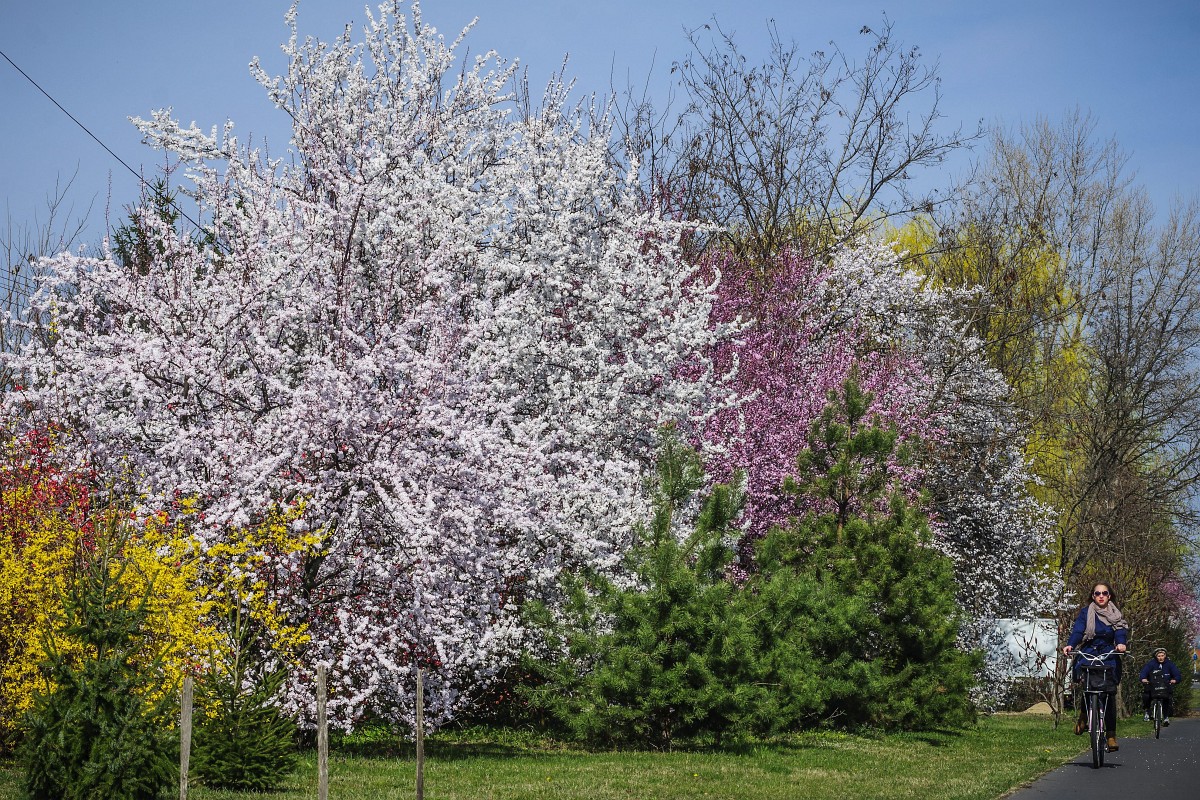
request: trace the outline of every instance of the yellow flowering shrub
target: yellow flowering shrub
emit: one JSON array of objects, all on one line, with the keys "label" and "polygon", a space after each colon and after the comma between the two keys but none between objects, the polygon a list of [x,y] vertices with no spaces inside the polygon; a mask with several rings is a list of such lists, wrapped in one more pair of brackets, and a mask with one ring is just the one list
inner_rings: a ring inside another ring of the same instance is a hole
[{"label": "yellow flowering shrub", "polygon": [[319,543],[319,536],[292,533],[292,525],[303,513],[303,504],[268,511],[260,524],[227,533],[208,545],[190,529],[199,516],[194,500],[181,500],[172,511],[139,518],[113,508],[93,508],[94,475],[66,469],[54,462],[52,431],[21,437],[5,436],[0,443],[0,753],[19,739],[23,714],[31,708],[34,695],[54,689],[40,670],[48,645],[68,656],[77,645],[62,634],[64,593],[98,540],[120,527],[120,563],[112,566],[131,598],[145,598],[145,663],[160,663],[162,672],[153,683],[151,701],[177,691],[183,674],[198,674],[223,661],[237,642],[228,627],[235,616],[253,624],[260,646],[280,664],[291,664],[307,639],[304,625],[290,623],[282,605],[288,587],[278,568]]},{"label": "yellow flowering shrub", "polygon": [[[228,532],[204,551],[201,581],[219,640],[209,651],[204,665],[205,672],[196,694],[197,712],[212,720],[245,714],[249,706],[276,692],[290,670],[298,667],[300,651],[309,640],[306,625],[288,617],[296,581],[306,554],[321,543],[315,534],[294,532],[291,525],[304,513],[303,503],[291,507],[272,509],[258,525]],[[198,737],[204,732],[204,722],[198,722]]]},{"label": "yellow flowering shrub", "polygon": [[0,751],[12,744],[23,714],[30,709],[34,692],[46,688],[38,670],[44,654],[44,635],[55,629],[61,618],[61,589],[73,572],[77,556],[92,538],[90,495],[82,474],[59,468],[50,456],[52,435],[47,431],[20,438],[6,436],[0,444]]},{"label": "yellow flowering shrub", "polygon": [[304,503],[285,508],[272,508],[260,524],[230,532],[206,548],[200,561],[198,582],[213,619],[228,620],[243,613],[263,637],[262,644],[284,663],[294,663],[300,649],[308,640],[306,625],[288,619],[282,603],[292,588],[286,585],[286,571],[279,567],[320,545],[320,536],[310,532],[296,533],[292,524],[304,514]]}]

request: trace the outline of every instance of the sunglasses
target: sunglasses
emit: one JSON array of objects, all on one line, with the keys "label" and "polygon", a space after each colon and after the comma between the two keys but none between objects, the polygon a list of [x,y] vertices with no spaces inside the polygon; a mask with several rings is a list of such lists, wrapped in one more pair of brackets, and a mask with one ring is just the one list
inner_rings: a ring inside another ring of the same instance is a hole
[{"label": "sunglasses", "polygon": [[1110,596],[1110,591],[1093,591],[1093,596],[1097,597],[1104,596]]}]

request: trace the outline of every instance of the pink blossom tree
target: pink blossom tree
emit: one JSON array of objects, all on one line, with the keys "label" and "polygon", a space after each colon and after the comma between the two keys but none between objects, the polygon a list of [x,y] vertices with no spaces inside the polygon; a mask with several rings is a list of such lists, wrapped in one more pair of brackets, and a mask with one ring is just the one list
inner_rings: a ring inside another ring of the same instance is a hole
[{"label": "pink blossom tree", "polygon": [[[930,419],[919,385],[925,377],[920,356],[906,350],[893,329],[901,322],[887,309],[871,305],[880,301],[899,308],[917,300],[917,289],[901,270],[885,268],[896,260],[890,251],[873,247],[843,249],[830,264],[819,264],[790,251],[763,270],[738,262],[725,253],[711,255],[708,267],[722,276],[713,318],[719,326],[739,319],[752,321],[752,326],[735,338],[717,344],[712,355],[719,366],[737,369],[736,387],[743,402],[715,414],[709,421],[704,436],[714,454],[710,463],[716,480],[728,481],[738,469],[746,476],[746,529],[753,538],[805,511],[804,500],[782,492],[783,480],[795,472],[797,455],[809,445],[810,428],[826,405],[830,391],[838,391],[853,372],[861,388],[872,395],[871,413],[903,430],[905,438],[938,436],[937,421]],[[911,470],[902,476],[914,490],[919,485],[920,473]]]},{"label": "pink blossom tree", "polygon": [[[892,464],[898,483],[913,495],[924,492],[939,548],[953,559],[964,621],[963,645],[984,646],[998,617],[1021,616],[1057,606],[1062,587],[1042,570],[1052,538],[1052,516],[1028,491],[1034,480],[1023,455],[1024,433],[1002,376],[988,366],[981,343],[966,334],[960,310],[971,306],[962,292],[930,290],[902,264],[891,247],[861,244],[841,249],[827,265],[788,252],[764,267],[752,267],[725,255],[711,255],[707,267],[722,276],[714,311],[714,321],[751,320],[752,327],[714,347],[714,360],[722,367],[737,365],[735,384],[743,402],[711,416],[704,432],[714,479],[724,482],[740,469],[746,474],[746,544],[792,517],[811,512],[811,498],[790,496],[782,490],[784,478],[795,473],[798,453],[809,445],[810,425],[822,413],[829,391],[839,389],[851,373],[872,397],[871,413],[899,430],[902,441],[914,446],[911,465]],[[743,549],[743,566],[751,568],[749,548]]]}]

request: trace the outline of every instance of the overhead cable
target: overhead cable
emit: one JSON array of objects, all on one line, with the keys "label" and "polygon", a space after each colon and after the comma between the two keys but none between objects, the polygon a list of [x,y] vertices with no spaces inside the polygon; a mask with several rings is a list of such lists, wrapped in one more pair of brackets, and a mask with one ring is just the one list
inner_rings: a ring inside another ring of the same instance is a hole
[{"label": "overhead cable", "polygon": [[[0,49],[0,55],[16,70],[80,128],[132,174],[144,188],[153,191],[153,188],[138,171],[136,171],[63,106],[5,53]],[[183,217],[195,227],[197,231],[203,231],[202,227],[185,212],[173,198],[165,197],[166,201]],[[220,250],[220,245],[214,242]]]}]

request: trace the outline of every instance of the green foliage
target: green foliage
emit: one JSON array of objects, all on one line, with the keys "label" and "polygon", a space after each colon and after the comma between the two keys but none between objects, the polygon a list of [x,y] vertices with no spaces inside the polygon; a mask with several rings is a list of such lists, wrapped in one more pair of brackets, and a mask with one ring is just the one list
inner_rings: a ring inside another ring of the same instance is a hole
[{"label": "green foliage", "polygon": [[193,752],[192,768],[197,777],[207,786],[239,790],[264,791],[276,789],[283,784],[295,766],[294,742],[296,730],[293,722],[282,714],[274,702],[286,677],[284,669],[272,669],[266,665],[255,647],[255,627],[238,604],[230,612],[229,626],[231,645],[226,651],[212,654],[210,670],[199,683],[197,694],[198,717]]},{"label": "green foliage", "polygon": [[789,491],[806,494],[816,510],[771,533],[759,545],[757,570],[743,586],[727,579],[740,492],[726,486],[715,486],[703,501],[692,532],[679,536],[677,518],[705,482],[698,457],[668,436],[663,443],[652,522],[631,554],[632,586],[620,586],[597,575],[573,576],[567,582],[568,605],[558,618],[540,606],[537,620],[548,633],[546,651],[563,653],[561,658],[528,658],[522,668],[534,678],[520,690],[532,713],[556,732],[596,745],[637,744],[665,747],[682,737],[720,742],[723,735],[771,736],[821,725],[912,730],[961,725],[974,718],[968,695],[979,659],[956,646],[960,621],[950,560],[932,548],[932,535],[923,513],[900,493],[890,471],[903,464],[896,433],[864,419],[870,400],[851,377],[812,428],[811,448],[798,459],[798,475],[787,483]]},{"label": "green foliage", "polygon": [[[1173,694],[1173,705],[1175,715],[1180,717],[1188,715],[1195,706],[1193,701],[1194,695],[1191,677],[1192,671],[1192,661],[1191,656],[1193,644],[1184,625],[1172,625],[1165,636],[1163,646],[1167,648],[1169,658],[1174,662],[1184,678],[1175,686]],[[1132,673],[1136,670],[1128,669]]]},{"label": "green foliage", "polygon": [[140,275],[148,275],[152,269],[169,267],[177,260],[177,246],[171,242],[178,237],[189,239],[214,250],[219,254],[224,250],[211,229],[201,228],[188,232],[179,224],[182,219],[193,222],[183,214],[178,200],[179,192],[171,188],[165,177],[157,177],[145,185],[140,204],[129,208],[128,221],[115,230],[113,236],[113,254],[116,261],[124,267],[136,269]]},{"label": "green foliage", "polygon": [[[165,245],[158,234],[150,229],[148,218],[144,217],[135,209],[131,211],[129,222],[117,228],[113,235],[114,255],[119,263],[128,267],[136,267],[141,274],[147,274],[155,260],[166,257]],[[173,229],[181,217],[176,202],[176,193],[171,190],[165,179],[160,177],[155,179],[147,187],[142,206],[143,212],[157,218],[158,222],[167,229]]]},{"label": "green foliage", "polygon": [[1143,686],[1140,681],[1140,669],[1153,658],[1153,651],[1158,647],[1165,647],[1168,657],[1181,672],[1183,679],[1174,686],[1172,693],[1173,716],[1183,717],[1193,713],[1195,692],[1192,687],[1192,641],[1186,626],[1175,623],[1169,623],[1158,630],[1152,631],[1138,630],[1139,636],[1135,638],[1122,668],[1122,694],[1128,711],[1140,718]]},{"label": "green foliage", "polygon": [[[815,584],[777,558],[761,561],[758,570],[739,594],[737,613],[750,625],[755,658],[752,682],[758,689],[754,713],[749,716],[751,733],[764,736],[774,736],[819,725],[825,720],[828,689],[824,664],[817,659],[809,640],[810,626],[815,623],[811,616],[820,602]],[[767,541],[772,544],[778,539],[771,533]]]},{"label": "green foliage", "polygon": [[163,664],[146,630],[148,596],[133,596],[123,578],[131,563],[120,557],[126,533],[115,526],[88,552],[82,553],[77,578],[66,589],[63,602],[64,622],[61,639],[80,645],[69,650],[47,636],[45,673],[53,690],[36,698],[28,719],[28,733],[22,749],[26,795],[34,800],[81,800],[104,797],[108,800],[150,800],[172,785],[176,775],[167,701],[150,702],[147,695],[162,694]]},{"label": "green foliage", "polygon": [[542,624],[550,631],[550,649],[565,641],[565,657],[555,660],[530,659],[525,666],[537,675],[537,684],[523,690],[532,710],[568,736],[599,745],[638,743],[666,747],[678,738],[721,733],[743,727],[756,688],[740,681],[752,668],[755,649],[749,626],[738,610],[738,589],[725,578],[725,567],[733,556],[730,545],[741,498],[736,489],[718,485],[702,503],[693,531],[680,538],[675,519],[705,482],[698,457],[667,435],[662,446],[652,522],[630,555],[630,568],[636,580],[633,586],[620,586],[598,575],[568,578],[567,586],[570,601],[563,622],[553,622],[544,608],[539,609]]},{"label": "green foliage", "polygon": [[[775,682],[809,692],[790,701],[784,721],[793,725],[814,714],[840,725],[911,729],[963,724],[972,718],[968,694],[979,659],[956,647],[959,618],[950,561],[931,547],[932,536],[924,515],[892,485],[887,468],[895,449],[896,435],[863,418],[870,401],[850,378],[813,427],[812,448],[800,458],[801,475],[789,483],[790,491],[808,494],[831,509],[797,519],[786,529],[776,529],[761,543],[759,572],[747,589],[771,604],[763,616],[794,626],[760,642]],[[819,663],[819,681],[811,670]]]}]

